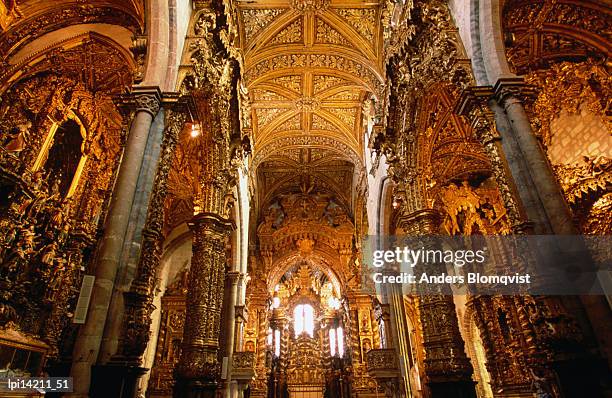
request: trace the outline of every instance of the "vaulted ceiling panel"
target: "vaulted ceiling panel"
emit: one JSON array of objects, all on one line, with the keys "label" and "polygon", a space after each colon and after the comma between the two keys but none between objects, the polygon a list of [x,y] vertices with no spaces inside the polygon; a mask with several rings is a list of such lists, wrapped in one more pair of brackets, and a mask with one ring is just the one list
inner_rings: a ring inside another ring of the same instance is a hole
[{"label": "vaulted ceiling panel", "polygon": [[[363,151],[362,104],[369,94],[380,97],[383,91],[383,67],[381,57],[380,4],[355,0],[256,0],[238,3],[240,32],[244,57],[244,80],[250,96],[254,149],[254,167],[262,166],[257,172],[260,189],[264,192],[280,192],[299,185],[296,181],[308,174],[317,176],[315,183],[342,194],[349,204],[355,167],[359,167]],[[317,158],[339,159],[324,154],[326,145],[347,149],[350,153],[337,164],[314,162]],[[270,162],[271,158],[296,150],[310,160],[297,162],[287,169],[287,159],[283,162]]]}]

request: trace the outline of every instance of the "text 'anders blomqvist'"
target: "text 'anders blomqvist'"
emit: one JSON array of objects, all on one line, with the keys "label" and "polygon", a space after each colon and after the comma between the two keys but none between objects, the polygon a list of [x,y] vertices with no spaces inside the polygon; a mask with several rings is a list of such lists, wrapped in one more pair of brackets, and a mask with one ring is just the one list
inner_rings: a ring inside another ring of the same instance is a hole
[{"label": "text 'anders blomqvist'", "polygon": [[[462,267],[467,264],[483,264],[486,259],[486,250],[441,250],[420,248],[415,250],[405,247],[397,247],[393,250],[374,250],[372,265],[377,268],[383,267],[387,263],[404,264],[414,267],[418,264],[424,264],[441,263],[452,264],[457,267]],[[397,275],[385,275],[381,273],[375,273],[373,277],[374,283],[427,284],[477,284],[499,284],[503,285],[520,284],[531,284],[530,274],[498,275],[485,275],[475,272],[471,272],[464,275],[448,275],[444,273],[437,275],[428,274],[424,272],[418,276],[412,273],[403,272]]]}]

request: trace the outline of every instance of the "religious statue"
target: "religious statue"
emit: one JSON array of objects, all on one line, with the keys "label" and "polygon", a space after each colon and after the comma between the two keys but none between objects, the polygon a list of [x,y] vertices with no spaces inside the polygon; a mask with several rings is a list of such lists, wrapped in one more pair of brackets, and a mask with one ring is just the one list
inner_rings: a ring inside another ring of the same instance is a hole
[{"label": "religious statue", "polygon": [[41,250],[42,254],[41,258],[41,262],[47,266],[49,268],[53,267],[52,266],[57,252],[58,244],[55,240],[42,249]]},{"label": "religious statue", "polygon": [[25,149],[28,139],[29,134],[32,124],[29,120],[27,122],[17,125],[13,134],[8,142],[5,146],[5,148],[9,153],[18,154]]}]

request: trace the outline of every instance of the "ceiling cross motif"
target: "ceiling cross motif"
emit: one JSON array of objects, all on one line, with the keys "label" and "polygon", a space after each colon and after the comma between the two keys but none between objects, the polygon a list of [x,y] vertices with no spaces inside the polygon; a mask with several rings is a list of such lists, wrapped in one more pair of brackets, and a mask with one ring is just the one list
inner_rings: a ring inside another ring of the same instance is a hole
[{"label": "ceiling cross motif", "polygon": [[383,89],[383,75],[381,57],[380,4],[356,1],[304,0],[282,0],[274,2],[257,0],[238,3],[241,41],[245,62],[245,82],[250,93],[251,109],[255,153],[267,146],[274,146],[276,141],[290,137],[328,137],[346,145],[357,154],[363,153],[362,103],[369,94],[380,95]]}]

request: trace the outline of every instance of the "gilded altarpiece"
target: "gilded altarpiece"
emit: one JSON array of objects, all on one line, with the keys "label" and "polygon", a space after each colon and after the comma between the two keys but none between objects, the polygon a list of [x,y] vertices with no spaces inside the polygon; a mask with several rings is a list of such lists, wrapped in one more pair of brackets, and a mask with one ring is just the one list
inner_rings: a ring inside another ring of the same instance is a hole
[{"label": "gilded altarpiece", "polygon": [[48,345],[47,355],[56,361],[71,351],[68,324],[75,315],[73,311],[80,284],[95,246],[95,237],[105,217],[105,211],[127,125],[128,115],[121,113],[112,98],[131,84],[132,63],[124,52],[94,34],[87,34],[73,39],[62,48],[54,48],[35,62],[2,95],[0,110],[0,181],[3,197],[0,209],[0,289],[3,293],[0,299],[0,329],[7,334],[17,333],[21,339],[29,339]]},{"label": "gilded altarpiece", "polygon": [[[306,393],[314,396],[325,393],[334,396],[375,395],[378,390],[376,383],[367,373],[365,353],[380,346],[378,326],[373,317],[371,296],[361,293],[361,271],[357,261],[359,253],[353,244],[355,228],[343,201],[310,180],[304,178],[294,186],[287,184],[285,192],[275,197],[270,195],[261,215],[262,219],[258,227],[259,255],[251,257],[249,272],[252,276],[247,288],[247,306],[250,315],[244,331],[242,351],[256,351],[256,379],[250,383],[252,396],[281,396]],[[303,334],[296,336],[293,325],[295,305],[310,303],[316,315],[315,328],[312,336]],[[330,329],[333,336],[340,324],[343,336],[342,356],[336,342],[330,342]],[[268,340],[270,330],[281,330],[282,338],[276,356],[273,336]]]},{"label": "gilded altarpiece", "polygon": [[175,381],[174,376],[174,369],[180,357],[181,344],[183,336],[183,331],[185,315],[185,303],[187,291],[188,279],[189,271],[184,271],[177,276],[175,282],[167,288],[165,293],[161,300],[161,316],[154,363],[151,369],[151,374],[147,391],[147,396],[153,398],[171,398]]}]

